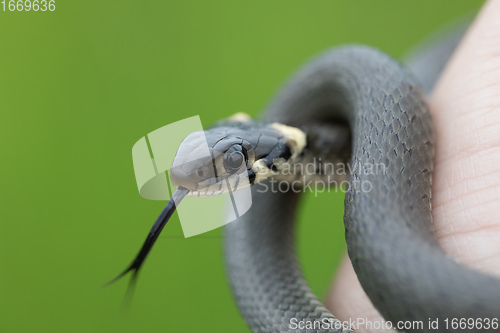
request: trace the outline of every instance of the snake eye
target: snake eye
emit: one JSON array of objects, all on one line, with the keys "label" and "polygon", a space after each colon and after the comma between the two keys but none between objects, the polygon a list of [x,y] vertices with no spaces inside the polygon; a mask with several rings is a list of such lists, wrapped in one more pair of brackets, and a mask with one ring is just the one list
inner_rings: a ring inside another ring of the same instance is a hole
[{"label": "snake eye", "polygon": [[232,145],[225,153],[223,161],[226,172],[233,173],[240,169],[246,162],[248,158],[246,150],[239,144]]}]

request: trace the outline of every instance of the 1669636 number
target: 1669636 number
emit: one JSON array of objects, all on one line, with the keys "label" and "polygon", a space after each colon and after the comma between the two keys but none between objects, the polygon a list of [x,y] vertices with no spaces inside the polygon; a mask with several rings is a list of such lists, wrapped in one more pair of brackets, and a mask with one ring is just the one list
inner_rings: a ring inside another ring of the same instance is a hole
[{"label": "1669636 number", "polygon": [[48,11],[55,11],[56,7],[55,0],[4,0],[0,2],[2,11],[9,11],[13,12],[16,11],[20,12],[25,11],[36,11],[34,12],[41,11],[43,12]]}]

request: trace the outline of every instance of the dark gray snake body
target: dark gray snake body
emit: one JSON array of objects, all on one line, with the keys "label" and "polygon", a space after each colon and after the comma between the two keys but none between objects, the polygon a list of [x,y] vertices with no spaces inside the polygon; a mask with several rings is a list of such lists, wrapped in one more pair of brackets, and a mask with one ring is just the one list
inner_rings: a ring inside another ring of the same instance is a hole
[{"label": "dark gray snake body", "polygon": [[[431,187],[434,147],[434,137],[431,119],[423,91],[412,74],[399,63],[377,50],[360,46],[349,46],[328,51],[311,61],[286,84],[264,114],[264,121],[281,123],[303,129],[308,135],[308,149],[324,153],[336,140],[334,131],[328,132],[329,127],[349,127],[352,138],[349,162],[353,165],[385,165],[385,173],[366,174],[353,167],[349,182],[369,182],[373,188],[369,192],[353,185],[346,194],[344,222],[349,255],[362,286],[380,313],[390,322],[422,320],[425,324],[423,331],[437,332],[427,328],[428,319],[477,318],[498,318],[500,314],[500,281],[464,267],[443,252],[434,238],[431,211]],[[302,275],[294,250],[294,223],[300,194],[292,192],[280,193],[260,193],[253,187],[253,203],[250,211],[226,227],[225,248],[227,269],[232,289],[241,312],[253,332],[306,332],[290,328],[290,319],[318,321],[324,318],[336,319],[312,293]],[[307,332],[350,332],[350,328],[342,326],[337,329],[311,330]],[[439,332],[471,332],[471,329],[445,329],[441,325]],[[328,254],[318,254],[320,260],[328,260]],[[313,135],[318,132],[325,133],[326,138]]]},{"label": "dark gray snake body", "polygon": [[[195,132],[186,137],[179,148],[170,170],[170,181],[177,189],[152,227],[140,251],[128,267],[112,282],[132,271],[131,288],[147,256],[165,225],[184,196],[212,196],[251,186],[253,200],[250,210],[226,227],[225,246],[227,269],[231,286],[242,315],[253,332],[352,332],[351,328],[337,320],[312,293],[302,275],[294,250],[294,224],[300,193],[294,188],[286,192],[269,190],[261,188],[275,177],[292,184],[297,177],[310,176],[300,172],[285,177],[285,167],[302,165],[313,158],[317,160],[350,163],[349,185],[346,192],[344,219],[348,252],[362,287],[384,318],[394,324],[410,323],[411,328],[404,331],[447,332],[500,331],[498,324],[500,313],[500,280],[464,267],[442,251],[434,237],[431,210],[431,188],[434,148],[434,136],[431,118],[420,81],[429,92],[459,38],[459,34],[452,34],[452,38],[420,53],[411,66],[419,72],[419,81],[405,67],[381,52],[367,47],[349,46],[328,51],[312,60],[288,82],[268,108],[261,123],[233,118],[206,131]],[[313,171],[324,177],[325,166],[317,163]],[[312,329],[296,327],[297,322],[312,323]],[[428,327],[429,320],[440,322],[439,330]],[[466,325],[452,325],[457,320],[466,320]],[[319,260],[329,260],[324,254],[318,252]],[[476,322],[471,325],[469,320],[482,320],[482,327]]]}]

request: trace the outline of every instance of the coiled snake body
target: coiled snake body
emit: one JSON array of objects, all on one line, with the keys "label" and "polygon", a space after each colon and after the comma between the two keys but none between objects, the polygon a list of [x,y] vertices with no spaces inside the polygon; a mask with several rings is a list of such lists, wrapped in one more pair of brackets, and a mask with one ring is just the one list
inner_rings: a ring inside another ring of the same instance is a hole
[{"label": "coiled snake body", "polygon": [[[383,317],[392,321],[407,321],[422,320],[425,324],[431,318],[485,318],[497,318],[500,314],[500,284],[498,280],[463,267],[441,250],[434,238],[431,211],[431,183],[433,152],[433,134],[431,120],[422,89],[405,68],[387,56],[373,49],[354,46],[329,51],[315,59],[296,74],[278,95],[265,114],[265,119],[300,127],[311,122],[323,123],[340,119],[346,121],[352,130],[352,142],[351,165],[373,165],[384,164],[386,168],[383,174],[366,174],[353,167],[350,180],[367,181],[373,186],[373,191],[367,192],[353,188],[346,193],[344,222],[349,255],[362,286]],[[293,224],[299,193],[262,193],[254,192],[252,209],[237,222],[227,226],[226,241],[227,265],[231,283],[241,311],[254,332],[291,332],[289,325],[292,318],[316,320],[332,316],[310,291],[299,270],[293,249]],[[337,332],[348,331],[347,328],[338,328]]]},{"label": "coiled snake body", "polygon": [[[429,319],[476,318],[498,318],[500,314],[500,281],[464,267],[443,252],[434,238],[431,211],[431,189],[433,157],[433,128],[423,90],[407,69],[383,53],[364,46],[348,46],[328,51],[313,59],[288,82],[265,112],[262,126],[271,137],[267,150],[256,146],[255,125],[243,126],[233,133],[229,122],[205,133],[213,155],[206,165],[196,165],[197,169],[210,167],[218,180],[244,164],[251,183],[268,181],[264,168],[280,171],[277,162],[292,163],[308,154],[321,157],[325,160],[339,159],[354,166],[383,165],[383,172],[364,173],[362,168],[353,167],[349,176],[351,184],[367,182],[372,186],[370,192],[351,185],[346,193],[344,217],[348,252],[361,284],[373,303],[387,321],[422,321],[426,324]],[[227,270],[234,295],[243,316],[253,332],[306,332],[289,328],[291,319],[313,321],[330,320],[334,324],[337,320],[313,294],[303,278],[295,256],[293,230],[299,193],[292,191],[282,193],[257,191],[254,185],[252,191],[253,204],[249,211],[227,227],[225,241]],[[178,186],[177,199],[189,193],[202,193],[201,180],[207,178],[207,171],[194,173],[192,166],[177,173],[172,168],[172,182]],[[138,270],[166,221],[161,215],[138,256],[125,272]],[[310,332],[351,332],[350,328],[337,323],[335,328],[306,330]],[[470,332],[470,329],[444,329],[441,325],[440,332]],[[295,132],[268,124],[283,124],[299,131]],[[188,152],[180,146],[178,156]],[[300,144],[300,133],[305,133],[304,142]],[[215,182],[203,182],[213,189]],[[425,325],[420,331],[434,331]]]}]

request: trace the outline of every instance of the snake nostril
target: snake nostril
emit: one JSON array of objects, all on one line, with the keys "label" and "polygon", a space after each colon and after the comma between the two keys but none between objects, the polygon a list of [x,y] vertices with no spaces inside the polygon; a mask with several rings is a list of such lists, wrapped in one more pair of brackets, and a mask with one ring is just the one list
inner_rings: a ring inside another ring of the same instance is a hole
[{"label": "snake nostril", "polygon": [[199,169],[196,171],[197,176],[201,178],[203,178],[204,174],[203,170]]}]

